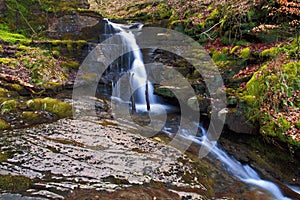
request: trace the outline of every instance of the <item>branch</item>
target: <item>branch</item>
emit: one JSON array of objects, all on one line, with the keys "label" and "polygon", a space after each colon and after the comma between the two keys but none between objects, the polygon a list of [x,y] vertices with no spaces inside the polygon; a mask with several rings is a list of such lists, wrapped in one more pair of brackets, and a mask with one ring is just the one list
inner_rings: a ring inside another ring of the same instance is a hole
[{"label": "branch", "polygon": [[35,93],[34,88],[35,90],[35,86],[31,84],[24,81],[17,77],[12,75],[8,75],[6,74],[0,73],[0,79],[2,79],[8,82],[15,82],[24,87],[28,89],[30,92]]},{"label": "branch", "polygon": [[208,32],[210,31],[215,27],[222,23],[224,20],[221,20],[221,21],[217,23],[211,27],[207,30],[197,35],[198,36],[202,35],[206,35],[211,41],[213,39],[209,36]]},{"label": "branch", "polygon": [[[23,14],[23,13],[18,10],[14,9],[7,4],[6,6],[10,9],[14,11],[19,13],[21,15],[25,22],[29,27],[33,33],[34,34],[36,35],[37,33],[36,32],[30,24]],[[15,2],[17,7],[19,7],[18,3],[16,2]]]}]

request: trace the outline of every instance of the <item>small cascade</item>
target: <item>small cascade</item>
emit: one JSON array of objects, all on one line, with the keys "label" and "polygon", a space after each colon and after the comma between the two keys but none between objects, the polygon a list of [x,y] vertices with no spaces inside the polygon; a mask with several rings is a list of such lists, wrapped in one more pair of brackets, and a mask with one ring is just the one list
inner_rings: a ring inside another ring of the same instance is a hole
[{"label": "small cascade", "polygon": [[[154,89],[153,84],[149,81],[143,59],[143,56],[139,46],[138,45],[135,36],[133,32],[141,29],[143,25],[138,23],[129,25],[119,24],[111,22],[107,18],[107,24],[105,27],[105,33],[104,37],[109,36],[112,34],[118,34],[122,41],[123,48],[127,52],[131,52],[124,58],[122,56],[120,66],[118,64],[114,64],[114,66],[110,66],[110,71],[114,70],[121,75],[127,71],[129,75],[129,86],[133,92],[134,100],[137,110],[142,111],[146,111],[151,109],[151,105],[157,104],[157,99],[154,94]],[[112,79],[113,81],[112,85],[113,89],[113,94],[111,95],[115,98],[120,98],[122,101],[122,89],[118,77],[116,80]]]},{"label": "small cascade", "polygon": [[289,200],[290,198],[285,197],[277,185],[269,181],[261,179],[255,170],[248,165],[244,165],[242,164],[234,158],[230,156],[224,151],[208,139],[206,130],[200,125],[199,127],[202,133],[202,136],[198,136],[184,135],[185,138],[190,140],[202,146],[203,147],[211,150],[210,152],[219,160],[223,163],[228,172],[242,181],[248,184],[255,186],[264,190],[268,192],[272,195],[274,199],[279,200]]}]

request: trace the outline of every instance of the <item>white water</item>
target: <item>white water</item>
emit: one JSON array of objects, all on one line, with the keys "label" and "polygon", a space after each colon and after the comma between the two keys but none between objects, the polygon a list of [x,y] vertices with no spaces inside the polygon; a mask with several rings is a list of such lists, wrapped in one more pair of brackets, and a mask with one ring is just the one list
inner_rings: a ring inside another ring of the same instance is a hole
[{"label": "white water", "polygon": [[[130,72],[134,74],[133,76],[132,83],[133,90],[137,90],[136,106],[137,110],[146,110],[145,86],[148,81],[148,90],[149,98],[151,105],[151,112],[159,113],[162,106],[158,103],[153,94],[153,86],[148,80],[147,74],[143,60],[142,54],[136,40],[131,28],[131,25],[124,25],[113,23],[107,20],[111,32],[111,28],[118,31],[123,43],[126,47],[128,52],[133,52],[133,61],[131,65]],[[201,126],[199,126],[202,131],[203,136],[192,136],[187,134],[182,136],[196,143],[209,149],[214,156],[223,163],[229,173],[246,183],[262,189],[266,191],[272,195],[274,200],[288,200],[291,199],[284,196],[277,185],[269,181],[261,179],[257,173],[248,165],[243,165],[238,161],[229,155],[224,151],[215,145],[216,142],[211,142],[207,137],[207,133],[205,129]],[[121,87],[119,82],[117,82],[117,87],[115,87],[120,89],[114,90],[113,98],[118,98],[121,96],[120,91]],[[140,30],[141,26],[134,26]]]},{"label": "white water", "polygon": [[[122,38],[122,43],[125,47],[127,52],[132,52],[133,60],[130,67],[129,71],[131,75],[131,86],[133,91],[135,91],[135,102],[137,105],[136,107],[140,110],[147,111],[146,104],[146,97],[145,93],[146,89],[146,84],[148,84],[148,93],[149,101],[151,105],[157,103],[157,98],[153,95],[154,89],[152,83],[148,79],[141,51],[136,41],[135,36],[132,32],[141,29],[142,25],[138,24],[133,25],[126,25],[118,24],[111,22],[107,19],[108,26],[112,27],[114,30],[118,31],[118,35]],[[122,89],[120,85],[113,90],[114,92],[113,96],[121,98],[120,93]],[[137,29],[133,29],[133,27]]]},{"label": "white water", "polygon": [[285,197],[280,190],[278,186],[271,182],[266,180],[261,179],[254,169],[253,169],[248,165],[243,165],[238,161],[232,157],[230,156],[224,151],[212,142],[208,140],[206,130],[201,126],[198,127],[201,129],[203,135],[200,137],[198,136],[184,135],[184,137],[198,144],[207,148],[207,149],[211,149],[211,153],[219,160],[223,163],[228,172],[240,179],[242,181],[246,183],[260,188],[268,192],[272,195],[274,200],[289,200],[290,198]]}]

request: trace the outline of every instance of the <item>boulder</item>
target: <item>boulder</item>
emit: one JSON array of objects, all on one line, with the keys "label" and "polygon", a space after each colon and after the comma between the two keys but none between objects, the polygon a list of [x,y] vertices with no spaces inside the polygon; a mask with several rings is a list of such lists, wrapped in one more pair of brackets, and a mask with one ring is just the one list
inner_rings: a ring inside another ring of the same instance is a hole
[{"label": "boulder", "polygon": [[102,20],[102,16],[93,12],[75,12],[71,14],[67,14],[57,18],[53,17],[49,22],[50,22],[46,35],[51,38],[56,39],[66,39],[77,40],[81,39],[98,42],[99,36],[103,31],[104,24]]},{"label": "boulder", "polygon": [[229,129],[230,130],[235,132],[238,133],[250,134],[254,134],[256,131],[255,132],[255,127],[247,121],[242,113],[236,110],[236,108],[229,108],[227,113],[226,115],[226,119],[225,123]]}]

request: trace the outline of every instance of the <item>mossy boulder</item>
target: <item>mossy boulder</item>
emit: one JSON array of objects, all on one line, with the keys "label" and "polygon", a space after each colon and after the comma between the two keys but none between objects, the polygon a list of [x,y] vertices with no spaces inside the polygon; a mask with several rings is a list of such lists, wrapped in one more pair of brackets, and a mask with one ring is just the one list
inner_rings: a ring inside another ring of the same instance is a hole
[{"label": "mossy boulder", "polygon": [[265,50],[260,53],[260,57],[265,58],[275,58],[279,53],[279,49],[275,47],[271,47],[273,48],[267,49]]},{"label": "mossy boulder", "polygon": [[27,106],[30,110],[37,111],[41,111],[43,110],[56,115],[57,117],[61,118],[68,117],[72,116],[72,106],[69,104],[65,102],[63,102],[59,100],[47,97],[48,98],[40,98],[29,100],[26,102]]},{"label": "mossy boulder", "polygon": [[29,124],[33,124],[40,123],[41,121],[41,116],[42,118],[41,114],[36,111],[32,112],[34,111],[24,111],[23,113],[22,111],[21,118],[22,120]]},{"label": "mossy boulder", "polygon": [[240,51],[240,57],[244,59],[246,59],[250,58],[251,54],[251,50],[250,47],[247,47],[243,49]]}]

